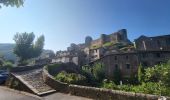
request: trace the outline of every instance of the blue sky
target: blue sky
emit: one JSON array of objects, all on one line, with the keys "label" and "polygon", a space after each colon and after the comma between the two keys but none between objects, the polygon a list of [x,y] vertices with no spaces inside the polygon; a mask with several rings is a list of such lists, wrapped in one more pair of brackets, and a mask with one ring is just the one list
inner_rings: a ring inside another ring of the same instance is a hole
[{"label": "blue sky", "polygon": [[11,7],[4,7],[0,9],[0,43],[14,43],[13,37],[16,32],[34,32],[35,36],[40,36],[41,34],[45,34],[45,49],[51,49],[55,51],[59,50],[63,50],[71,44],[69,43],[83,43],[86,36],[92,36],[94,40],[99,37],[101,33],[109,34],[118,30],[124,28],[128,30],[128,35],[129,39],[133,41],[134,39],[139,37],[140,35],[153,36],[159,35],[170,34],[170,0],[25,0],[24,7],[19,8]]}]

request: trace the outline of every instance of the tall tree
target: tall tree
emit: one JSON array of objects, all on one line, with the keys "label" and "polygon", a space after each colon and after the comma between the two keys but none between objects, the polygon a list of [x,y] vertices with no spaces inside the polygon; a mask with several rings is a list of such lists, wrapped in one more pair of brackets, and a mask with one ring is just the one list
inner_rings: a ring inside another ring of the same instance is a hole
[{"label": "tall tree", "polygon": [[38,57],[42,52],[44,46],[44,42],[45,40],[43,35],[38,38],[35,43],[33,42],[35,37],[34,33],[28,33],[24,32],[26,33],[18,33],[14,35],[14,38],[13,38],[16,43],[16,45],[14,49],[14,52],[20,59],[21,64],[23,61],[29,60],[27,59]]},{"label": "tall tree", "polygon": [[10,6],[14,7],[14,6],[18,7],[23,6],[24,0],[0,0],[0,7],[1,9],[2,5],[6,6]]}]

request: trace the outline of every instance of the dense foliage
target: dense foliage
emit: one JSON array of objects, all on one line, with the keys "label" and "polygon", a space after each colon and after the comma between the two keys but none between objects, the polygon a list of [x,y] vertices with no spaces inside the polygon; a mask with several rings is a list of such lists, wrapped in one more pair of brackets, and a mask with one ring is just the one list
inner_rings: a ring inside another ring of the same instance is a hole
[{"label": "dense foliage", "polygon": [[115,81],[104,80],[101,85],[100,87],[110,89],[120,90],[124,91],[133,92],[141,93],[152,94],[168,96],[170,96],[170,66],[170,62],[169,62],[165,64],[156,65],[153,67],[149,67],[145,69],[142,69],[142,66],[139,66],[138,73],[138,84],[132,84],[117,85],[116,86]]},{"label": "dense foliage", "polygon": [[100,63],[97,63],[92,66],[88,66],[88,65],[82,67],[83,72],[90,74],[90,76],[94,77],[96,81],[101,81],[105,78],[105,74],[104,65]]},{"label": "dense foliage", "polygon": [[68,83],[72,84],[70,83],[75,84],[81,84],[81,85],[85,83],[86,83],[86,77],[82,75],[75,73],[68,73],[64,71],[62,71],[56,75],[55,78],[55,79],[60,81],[63,82]]},{"label": "dense foliage", "polygon": [[[104,65],[101,63],[97,63],[91,66],[88,65],[82,66],[82,73],[83,77],[78,79],[79,75],[75,75],[77,74],[63,72],[57,75],[56,78],[56,79],[64,82],[77,84],[77,80],[81,80],[85,82],[83,85],[87,85],[92,86],[103,88],[118,90],[122,90],[123,91],[140,93],[153,94],[157,95],[170,96],[170,62],[168,62],[168,63],[156,65],[153,67],[144,68],[140,65],[138,68],[138,72],[137,75],[131,75],[131,77],[126,79],[128,81],[126,82],[123,81],[123,83],[121,86],[119,83],[120,80],[126,80],[125,79],[125,78],[122,78],[120,73],[120,69],[116,69],[114,73],[114,80],[105,79],[107,78],[105,74]],[[76,77],[78,78],[75,78]]]},{"label": "dense foliage", "polygon": [[0,58],[0,70],[4,70],[12,68],[13,66],[12,62],[4,60],[5,59]]},{"label": "dense foliage", "polygon": [[20,58],[20,63],[25,63],[25,61],[31,58],[34,58],[39,56],[42,52],[44,46],[44,42],[45,40],[43,35],[38,38],[37,41],[36,40],[34,44],[33,42],[35,37],[34,33],[28,33],[24,32],[26,33],[20,33],[20,34],[18,33],[14,35],[14,40],[16,44],[14,49],[14,53]]}]

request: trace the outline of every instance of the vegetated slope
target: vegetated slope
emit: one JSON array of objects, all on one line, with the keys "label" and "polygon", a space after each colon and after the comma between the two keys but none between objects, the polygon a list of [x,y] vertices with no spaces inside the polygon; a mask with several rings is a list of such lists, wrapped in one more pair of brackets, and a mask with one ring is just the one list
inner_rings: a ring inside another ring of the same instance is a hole
[{"label": "vegetated slope", "polygon": [[13,48],[15,47],[15,44],[9,43],[0,43],[0,54],[2,57],[3,55],[6,60],[11,60],[16,61],[16,56],[13,52]]}]

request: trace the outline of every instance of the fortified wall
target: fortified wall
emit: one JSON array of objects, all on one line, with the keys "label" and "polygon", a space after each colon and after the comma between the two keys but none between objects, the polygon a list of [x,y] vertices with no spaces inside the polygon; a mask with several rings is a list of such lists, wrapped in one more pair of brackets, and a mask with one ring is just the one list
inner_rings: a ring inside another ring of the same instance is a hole
[{"label": "fortified wall", "polygon": [[95,47],[101,46],[106,43],[109,42],[118,43],[116,42],[121,42],[128,43],[129,41],[127,37],[127,30],[126,29],[122,29],[117,32],[107,35],[105,34],[101,34],[100,38],[95,40],[94,40],[89,36],[86,37],[85,41],[85,45],[88,46],[93,46],[91,47],[97,46]]}]

